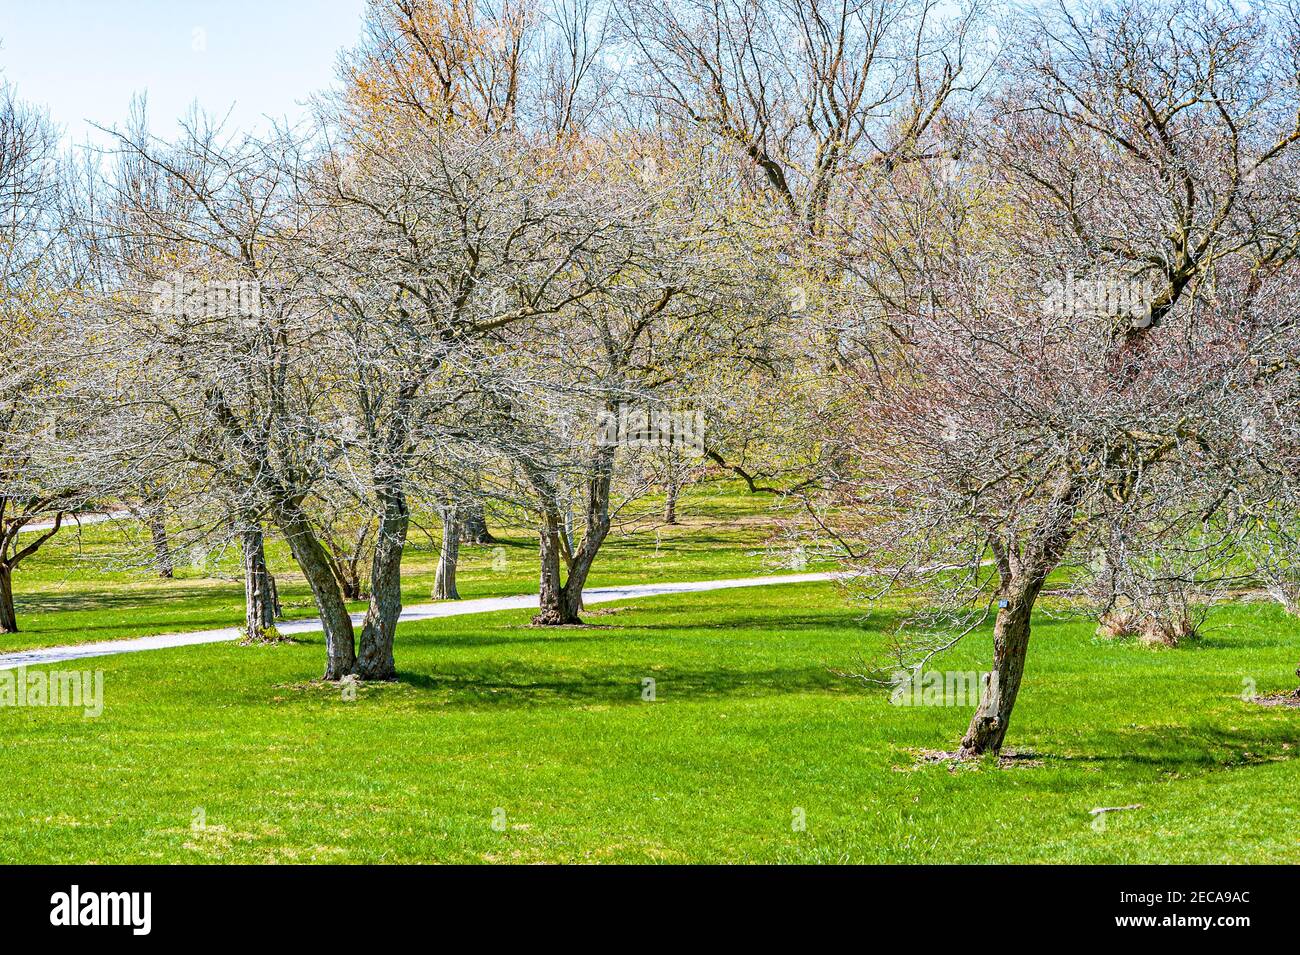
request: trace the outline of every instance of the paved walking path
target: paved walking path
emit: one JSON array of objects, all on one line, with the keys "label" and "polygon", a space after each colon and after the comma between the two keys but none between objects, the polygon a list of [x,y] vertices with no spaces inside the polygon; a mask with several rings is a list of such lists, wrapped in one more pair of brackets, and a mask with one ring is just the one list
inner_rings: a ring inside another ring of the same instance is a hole
[{"label": "paved walking path", "polygon": [[[129,510],[116,510],[108,512],[85,513],[78,515],[71,514],[65,515],[62,526],[64,530],[74,528],[79,524],[84,525],[95,524],[112,520],[125,520],[133,516]],[[51,520],[26,524],[19,533],[41,532],[53,529],[55,523]]]},{"label": "paved walking path", "polygon": [[[33,649],[0,654],[0,670],[127,653],[229,641],[240,639],[239,627],[229,627],[213,630],[166,634],[66,646]],[[778,576],[590,588],[584,591],[583,600],[586,605],[631,598],[759,586],[824,581],[836,578],[838,574],[829,572],[793,574]],[[430,619],[514,609],[538,608],[539,599],[536,594],[413,605],[403,609],[399,623]],[[322,628],[319,618],[278,623],[276,628],[283,634],[319,632]],[[353,621],[359,623],[364,615],[354,614]]]}]

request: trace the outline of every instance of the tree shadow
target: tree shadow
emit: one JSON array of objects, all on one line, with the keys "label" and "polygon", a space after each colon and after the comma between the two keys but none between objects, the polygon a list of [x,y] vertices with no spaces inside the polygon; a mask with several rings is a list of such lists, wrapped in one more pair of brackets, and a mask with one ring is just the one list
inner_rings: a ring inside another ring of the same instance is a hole
[{"label": "tree shadow", "polygon": [[90,593],[71,592],[54,594],[44,593],[15,594],[16,608],[20,616],[64,612],[87,612],[109,610],[147,609],[163,604],[173,604],[179,600],[207,600],[217,605],[223,601],[243,603],[242,585],[219,581],[206,586],[186,586],[164,585],[152,589],[115,593],[94,592]]},{"label": "tree shadow", "polygon": [[[639,667],[635,665],[567,670],[556,667],[494,664],[459,666],[439,673],[399,669],[399,682],[431,694],[430,706],[518,708],[549,704],[656,705],[731,697],[750,698],[798,693],[855,692],[826,669],[817,667],[735,670]],[[644,697],[652,688],[653,701]]]},{"label": "tree shadow", "polygon": [[1287,727],[1279,727],[1274,720],[1260,721],[1248,727],[1230,727],[1202,725],[1133,729],[1115,728],[1095,731],[1090,738],[1087,751],[1066,753],[1069,761],[1100,766],[1142,765],[1168,773],[1197,773],[1287,761],[1300,757],[1300,715]]}]

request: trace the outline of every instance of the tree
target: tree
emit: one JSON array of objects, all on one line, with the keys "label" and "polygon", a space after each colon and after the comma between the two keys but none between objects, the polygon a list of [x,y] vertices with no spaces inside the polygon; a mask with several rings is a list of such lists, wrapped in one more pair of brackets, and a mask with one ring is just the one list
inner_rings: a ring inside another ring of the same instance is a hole
[{"label": "tree", "polygon": [[654,176],[642,175],[645,165],[597,167],[594,174],[613,177],[622,196],[618,241],[582,251],[576,264],[585,274],[606,276],[599,286],[555,315],[512,329],[522,371],[495,386],[512,399],[504,405],[503,432],[518,436],[513,451],[531,506],[540,519],[540,608],[536,625],[578,624],[584,585],[618,511],[646,489],[636,457],[669,448],[702,458],[710,380],[720,366],[749,362],[772,314],[725,217],[726,205],[716,204],[707,152],[682,150],[673,160],[656,161]]},{"label": "tree", "polygon": [[301,282],[286,254],[290,238],[305,226],[294,189],[301,176],[295,164],[306,160],[291,140],[223,142],[220,130],[198,120],[185,124],[178,142],[167,146],[137,128],[118,136],[121,159],[105,217],[104,266],[113,282],[95,304],[96,336],[114,356],[102,383],[102,401],[118,410],[122,438],[116,442],[121,467],[230,509],[209,525],[209,532],[244,534],[253,569],[246,575],[248,619],[266,620],[264,559],[257,557],[261,521],[270,520],[284,536],[313,593],[326,633],[326,680],[351,674],[355,664],[355,634],[326,551],[312,525],[309,500],[343,452],[347,408],[334,355],[322,347],[323,333],[314,316],[300,306]]},{"label": "tree", "polygon": [[895,175],[888,190],[861,193],[851,231],[861,253],[853,267],[865,313],[877,317],[839,385],[823,434],[838,441],[847,465],[836,485],[842,520],[825,511],[825,522],[873,588],[914,587],[930,601],[931,611],[910,620],[914,666],[993,618],[993,669],[958,754],[967,758],[1001,750],[1024,674],[1033,610],[1050,574],[1065,565],[1083,563],[1092,549],[1123,539],[1134,553],[1164,552],[1200,529],[1214,538],[1230,535],[1245,513],[1232,500],[1263,504],[1268,492],[1241,477],[1243,411],[1265,422],[1279,379],[1295,375],[1296,360],[1294,156],[1300,139],[1300,71],[1296,70],[1295,20],[1269,11],[1241,15],[1225,5],[1121,3],[1041,13],[1009,48],[1004,85],[980,123],[979,149],[957,175]]},{"label": "tree", "polygon": [[618,190],[548,147],[511,132],[484,132],[476,127],[376,126],[356,121],[345,153],[334,156],[302,184],[314,224],[299,243],[300,266],[312,276],[314,296],[351,365],[348,403],[356,409],[356,442],[349,450],[356,493],[369,499],[380,523],[371,575],[370,602],[360,640],[358,671],[364,679],[391,679],[396,674],[391,641],[400,610],[400,565],[409,525],[412,493],[437,501],[445,485],[433,468],[438,459],[475,440],[458,408],[478,386],[474,378],[515,359],[499,343],[504,329],[562,313],[611,281],[607,269],[585,267],[621,238],[625,216]]},{"label": "tree", "polygon": [[621,36],[637,55],[642,80],[634,91],[653,100],[672,120],[697,127],[733,153],[753,175],[752,180],[805,235],[822,236],[838,199],[837,185],[842,178],[944,156],[930,137],[943,121],[948,98],[969,90],[979,77],[967,77],[970,31],[979,21],[979,8],[946,10],[937,2],[908,3],[903,0],[764,0],[755,3],[732,0],[627,0],[616,7]]},{"label": "tree", "polygon": [[[44,116],[16,99],[10,87],[0,87],[0,355],[4,359],[0,367],[0,634],[18,630],[12,580],[16,568],[58,533],[66,514],[94,494],[87,484],[91,474],[68,462],[70,444],[86,427],[74,414],[66,399],[80,370],[63,362],[78,353],[76,333],[68,324],[64,306],[76,279],[76,260],[68,248],[53,131]],[[48,518],[50,525],[25,535],[23,530]]]},{"label": "tree", "polygon": [[461,530],[458,505],[451,503],[440,506],[439,511],[442,524],[442,534],[434,587],[432,595],[434,600],[447,599],[461,599],[456,584],[456,574],[459,546],[461,542]]}]

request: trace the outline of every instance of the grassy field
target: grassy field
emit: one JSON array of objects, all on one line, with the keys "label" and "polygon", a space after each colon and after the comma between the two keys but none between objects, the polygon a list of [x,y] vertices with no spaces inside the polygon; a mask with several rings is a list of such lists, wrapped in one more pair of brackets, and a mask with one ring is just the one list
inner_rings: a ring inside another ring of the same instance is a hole
[{"label": "grassy field", "polygon": [[[162,580],[141,565],[147,548],[127,543],[133,528],[96,523],[62,533],[20,566],[14,577],[20,633],[0,636],[0,651],[230,626],[243,623],[243,590],[237,549],[201,554],[178,553],[176,579]],[[602,547],[589,586],[753,576],[780,572],[779,557],[766,553],[771,518],[763,511],[770,499],[745,495],[732,483],[710,483],[692,492],[683,503],[680,526],[662,525],[654,498],[642,503],[638,513],[621,523]],[[499,545],[461,547],[457,578],[462,599],[537,592],[537,537],[531,528],[492,528]],[[436,564],[439,528],[414,529],[404,559],[404,603],[411,604],[430,601]],[[282,542],[268,537],[268,560],[278,582],[287,618],[315,617],[310,592]]]},{"label": "grassy field", "polygon": [[[1009,742],[1027,757],[1011,766],[948,767],[917,762],[918,752],[953,747],[969,717],[969,707],[891,706],[887,692],[835,674],[883,646],[891,617],[847,605],[831,584],[805,584],[633,600],[593,610],[587,627],[545,631],[529,627],[526,612],[507,612],[403,625],[398,632],[398,684],[361,687],[350,701],[338,686],[315,684],[324,656],[319,636],[273,647],[203,646],[86,661],[104,672],[105,708],[97,719],[68,708],[0,708],[0,862],[1300,862],[1300,711],[1261,707],[1240,698],[1249,679],[1261,694],[1291,688],[1300,647],[1300,627],[1269,604],[1241,604],[1220,612],[1202,642],[1172,650],[1097,640],[1088,622],[1040,617]],[[762,571],[758,529],[736,520],[728,527],[687,526],[675,540],[670,573],[656,565],[642,542],[602,567],[601,580],[668,579]],[[943,661],[946,670],[981,669],[988,664],[989,635],[976,634]],[[150,596],[160,618],[197,621],[221,607]],[[479,593],[526,589],[517,581],[474,581]],[[96,622],[104,611],[88,606],[50,610]],[[1142,808],[1110,813],[1101,828],[1090,809],[1136,804]],[[46,623],[25,596],[33,628]],[[642,699],[646,679],[654,679],[655,700]],[[82,583],[87,604],[106,598]]]}]

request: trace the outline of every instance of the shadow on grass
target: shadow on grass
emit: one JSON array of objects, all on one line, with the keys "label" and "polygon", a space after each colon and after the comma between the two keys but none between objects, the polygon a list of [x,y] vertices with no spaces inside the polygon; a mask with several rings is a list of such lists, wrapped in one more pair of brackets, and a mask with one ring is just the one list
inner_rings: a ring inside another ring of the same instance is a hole
[{"label": "shadow on grass", "polygon": [[[659,705],[729,697],[748,698],[777,695],[828,692],[840,694],[861,692],[820,667],[750,670],[691,670],[676,668],[657,670],[629,665],[625,667],[579,670],[497,664],[462,668],[442,673],[423,673],[399,669],[399,683],[431,694],[430,705],[455,706],[529,707],[550,704]],[[647,677],[654,679],[654,703],[642,699]]]},{"label": "shadow on grass", "polygon": [[121,585],[123,593],[105,593],[101,591],[92,593],[24,594],[16,595],[16,608],[22,625],[22,616],[61,612],[90,612],[112,610],[148,610],[159,605],[170,605],[182,600],[203,602],[203,609],[232,602],[242,604],[243,586],[219,580],[204,586],[150,585],[149,589],[129,590],[129,585]]},{"label": "shadow on grass", "polygon": [[1261,721],[1247,728],[1212,726],[1186,726],[1157,728],[1096,730],[1089,739],[1085,752],[1070,751],[1067,755],[1071,762],[1109,767],[1128,765],[1142,765],[1165,774],[1230,769],[1290,760],[1300,755],[1296,740],[1300,735],[1300,718],[1292,732],[1284,732],[1274,721]]},{"label": "shadow on grass", "polygon": [[[747,639],[767,638],[772,630],[787,631],[813,631],[844,630],[846,636],[857,636],[886,629],[887,624],[884,615],[861,623],[854,615],[830,612],[825,614],[728,616],[724,619],[708,620],[681,620],[672,618],[671,614],[664,614],[668,619],[662,623],[627,622],[628,629],[650,632],[699,631],[736,631],[738,636]],[[693,606],[690,613],[698,613],[697,608]]]}]

